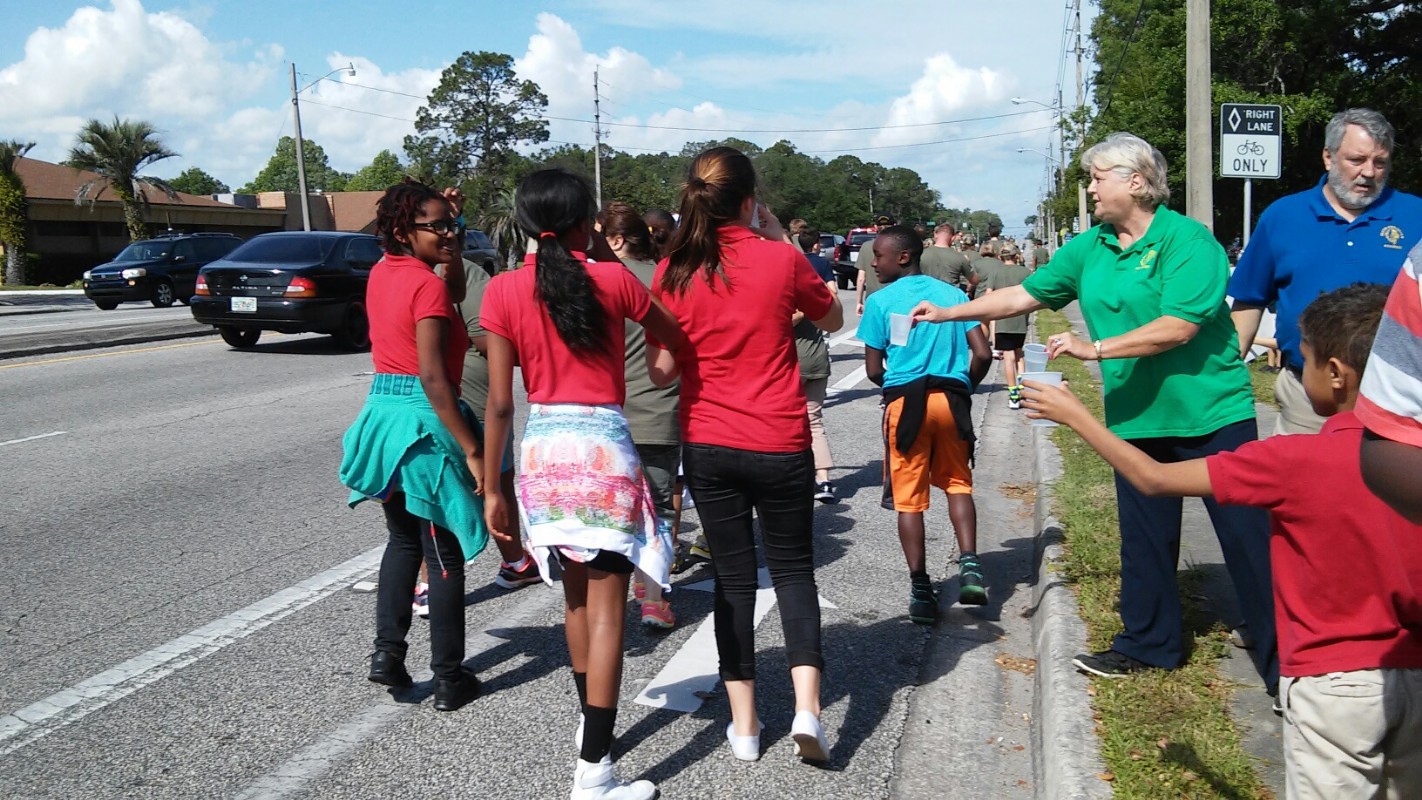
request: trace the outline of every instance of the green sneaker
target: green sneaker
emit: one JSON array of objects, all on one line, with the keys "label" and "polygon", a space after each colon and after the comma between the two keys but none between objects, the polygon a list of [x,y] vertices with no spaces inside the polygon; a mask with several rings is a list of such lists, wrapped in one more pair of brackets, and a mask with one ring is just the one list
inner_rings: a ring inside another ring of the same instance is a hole
[{"label": "green sneaker", "polygon": [[986,589],[983,583],[981,568],[976,555],[971,553],[964,553],[959,560],[959,582],[960,586],[959,603],[965,605],[986,605],[988,601]]},{"label": "green sneaker", "polygon": [[1021,403],[1022,397],[1021,392],[1023,388],[1019,385],[1008,387],[1008,405],[1009,409],[1016,410],[1021,408]]},{"label": "green sneaker", "polygon": [[909,608],[909,617],[914,623],[923,624],[933,624],[939,617],[938,598],[931,585],[927,583],[914,583],[911,588]]}]

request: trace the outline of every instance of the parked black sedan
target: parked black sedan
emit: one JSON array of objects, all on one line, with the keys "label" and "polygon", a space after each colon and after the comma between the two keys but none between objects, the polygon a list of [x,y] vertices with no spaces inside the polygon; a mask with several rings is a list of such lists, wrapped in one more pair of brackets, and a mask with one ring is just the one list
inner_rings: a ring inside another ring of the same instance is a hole
[{"label": "parked black sedan", "polygon": [[191,307],[196,322],[215,326],[226,343],[236,348],[253,347],[264,329],[287,333],[315,332],[333,335],[342,346],[356,350],[369,347],[369,331],[364,298],[371,268],[384,256],[377,236],[339,232],[276,232],[257,235],[220,260],[200,270]]}]

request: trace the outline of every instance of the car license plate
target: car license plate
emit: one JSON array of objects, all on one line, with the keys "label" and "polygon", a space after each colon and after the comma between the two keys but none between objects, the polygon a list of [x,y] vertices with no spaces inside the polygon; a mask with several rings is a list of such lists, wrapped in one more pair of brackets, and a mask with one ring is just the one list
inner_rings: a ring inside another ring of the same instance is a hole
[{"label": "car license plate", "polygon": [[859,251],[852,251],[849,253],[850,263],[857,263],[857,258],[859,254]]},{"label": "car license plate", "polygon": [[239,313],[255,313],[257,310],[257,298],[253,297],[232,297],[230,300],[230,307],[232,312]]}]

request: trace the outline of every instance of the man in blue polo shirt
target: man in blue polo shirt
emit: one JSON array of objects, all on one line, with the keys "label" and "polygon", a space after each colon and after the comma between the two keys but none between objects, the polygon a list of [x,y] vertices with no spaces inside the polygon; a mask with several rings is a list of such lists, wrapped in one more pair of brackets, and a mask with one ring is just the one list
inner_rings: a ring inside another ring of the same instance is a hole
[{"label": "man in blue polo shirt", "polygon": [[1246,357],[1258,331],[1264,307],[1276,304],[1275,334],[1285,362],[1273,388],[1280,408],[1275,433],[1318,433],[1325,419],[1315,414],[1300,382],[1303,361],[1296,318],[1318,295],[1357,282],[1392,284],[1410,248],[1422,240],[1422,198],[1394,190],[1386,185],[1394,143],[1394,130],[1383,115],[1370,109],[1350,109],[1334,116],[1326,127],[1323,160],[1327,173],[1314,188],[1278,199],[1265,210],[1227,288],[1234,301],[1232,314],[1242,352]]}]

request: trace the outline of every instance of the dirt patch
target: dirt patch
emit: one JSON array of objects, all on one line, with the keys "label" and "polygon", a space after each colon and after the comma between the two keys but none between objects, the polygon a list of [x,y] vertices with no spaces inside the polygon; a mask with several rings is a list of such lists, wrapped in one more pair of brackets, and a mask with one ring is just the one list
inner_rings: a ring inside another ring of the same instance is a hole
[{"label": "dirt patch", "polygon": [[1002,668],[1017,671],[1028,676],[1032,676],[1035,672],[1037,665],[1036,659],[1016,657],[1005,653],[1001,653],[995,658],[995,662]]},{"label": "dirt patch", "polygon": [[1036,486],[1033,484],[1002,484],[999,489],[1004,496],[1010,499],[1031,503],[1036,501]]}]

